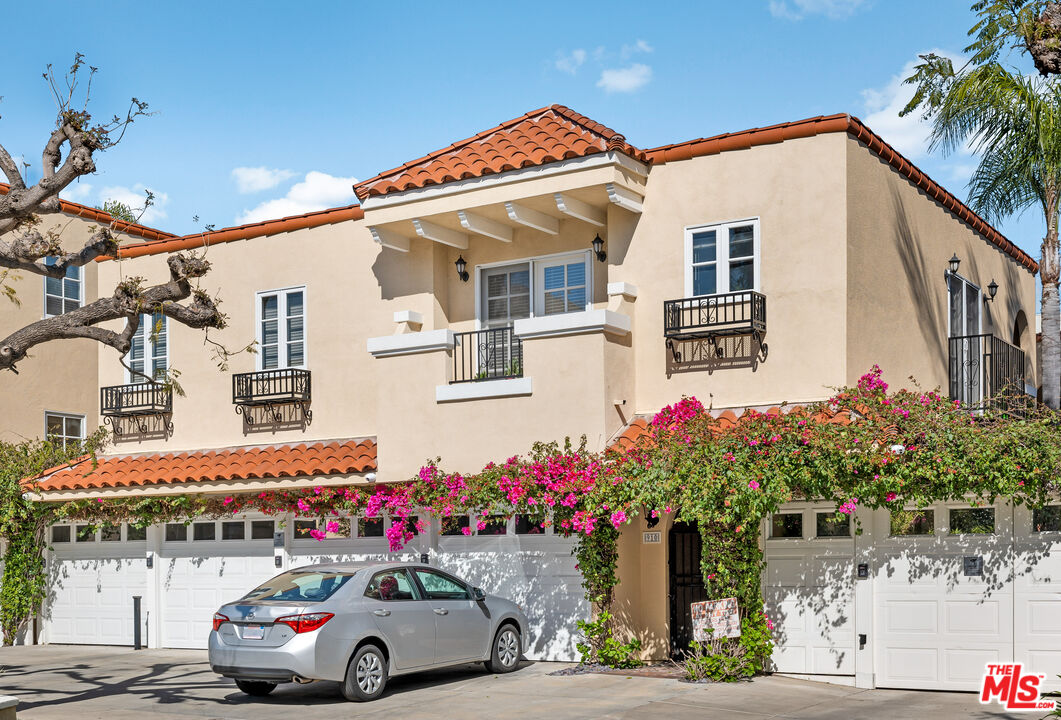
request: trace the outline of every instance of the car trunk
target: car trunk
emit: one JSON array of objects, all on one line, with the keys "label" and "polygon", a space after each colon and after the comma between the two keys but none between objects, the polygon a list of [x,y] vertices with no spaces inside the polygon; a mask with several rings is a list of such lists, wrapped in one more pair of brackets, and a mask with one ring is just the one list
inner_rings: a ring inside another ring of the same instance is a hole
[{"label": "car trunk", "polygon": [[229,645],[259,647],[277,647],[284,644],[297,634],[289,625],[274,622],[277,618],[311,612],[315,603],[304,603],[298,604],[282,601],[256,601],[254,602],[238,602],[223,606],[219,612],[229,618],[229,622],[222,624],[218,631],[225,643]]}]

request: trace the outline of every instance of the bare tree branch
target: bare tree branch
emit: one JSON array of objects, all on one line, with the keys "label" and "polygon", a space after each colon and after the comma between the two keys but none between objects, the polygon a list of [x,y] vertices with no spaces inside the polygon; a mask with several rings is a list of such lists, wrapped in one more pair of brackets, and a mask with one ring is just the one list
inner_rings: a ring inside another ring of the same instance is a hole
[{"label": "bare tree branch", "polygon": [[[77,338],[88,338],[114,348],[123,355],[128,353],[142,313],[159,311],[190,328],[225,328],[226,318],[219,310],[215,301],[205,292],[193,290],[190,281],[207,273],[210,266],[205,259],[188,254],[180,253],[167,258],[171,277],[169,282],[142,289],[140,279],[130,279],[120,284],[112,295],[61,315],[42,319],[20,329],[0,341],[0,369],[15,370],[17,363],[24,359],[31,348],[53,340]],[[94,326],[123,317],[127,322],[124,332],[119,333]],[[186,306],[178,302],[193,296],[193,301]]]},{"label": "bare tree branch", "polygon": [[0,143],[0,169],[2,169],[11,187],[17,189],[25,189],[24,179],[16,164],[6,149]]}]

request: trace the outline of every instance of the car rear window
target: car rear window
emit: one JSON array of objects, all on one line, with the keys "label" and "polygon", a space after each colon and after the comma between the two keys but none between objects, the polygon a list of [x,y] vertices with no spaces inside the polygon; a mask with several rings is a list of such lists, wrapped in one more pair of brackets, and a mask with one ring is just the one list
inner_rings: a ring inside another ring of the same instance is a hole
[{"label": "car rear window", "polygon": [[348,581],[353,575],[352,573],[329,571],[291,571],[277,576],[257,587],[242,598],[244,600],[270,600],[300,602],[320,602],[326,600]]}]

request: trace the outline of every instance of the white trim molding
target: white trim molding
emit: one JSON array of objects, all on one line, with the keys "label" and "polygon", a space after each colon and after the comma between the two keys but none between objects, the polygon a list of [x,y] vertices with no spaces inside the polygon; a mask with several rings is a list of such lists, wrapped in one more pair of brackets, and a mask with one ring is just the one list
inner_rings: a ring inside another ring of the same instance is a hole
[{"label": "white trim molding", "polygon": [[622,336],[629,334],[631,329],[631,318],[627,315],[607,309],[594,309],[584,311],[514,320],[514,334],[523,339],[601,332]]},{"label": "white trim molding", "polygon": [[514,378],[450,384],[436,386],[436,403],[483,399],[522,396],[528,396],[532,394],[532,379],[528,377]]},{"label": "white trim molding", "polygon": [[384,357],[437,351],[442,350],[451,350],[454,346],[454,332],[448,329],[442,329],[367,338],[367,351],[375,357]]},{"label": "white trim molding", "polygon": [[609,297],[621,296],[624,300],[633,301],[638,296],[638,288],[634,285],[630,283],[622,281],[607,283],[607,293]]},{"label": "white trim molding", "polygon": [[411,189],[380,196],[372,196],[362,200],[361,207],[367,212],[377,208],[392,206],[420,200],[436,198],[463,192],[601,167],[612,166],[625,170],[639,178],[648,178],[650,166],[615,150],[586,156],[535,166],[507,171],[501,173],[449,182],[443,184]]},{"label": "white trim molding", "polygon": [[423,324],[423,315],[417,311],[407,310],[393,312],[393,321],[396,323],[400,323]]},{"label": "white trim molding", "polygon": [[606,189],[610,202],[631,212],[638,214],[642,214],[644,197],[626,188],[613,183],[606,183]]},{"label": "white trim molding", "polygon": [[410,252],[410,239],[397,233],[385,228],[373,226],[369,226],[369,230],[375,242],[383,247],[406,253]]}]

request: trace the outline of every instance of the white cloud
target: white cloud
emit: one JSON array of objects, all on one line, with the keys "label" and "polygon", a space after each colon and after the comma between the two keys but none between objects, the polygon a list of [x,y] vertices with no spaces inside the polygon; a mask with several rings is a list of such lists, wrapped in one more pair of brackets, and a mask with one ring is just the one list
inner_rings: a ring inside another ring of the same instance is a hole
[{"label": "white cloud", "polygon": [[258,167],[237,167],[230,172],[237,185],[238,192],[242,194],[254,193],[270,189],[295,176],[294,171],[279,169],[272,169],[262,166]]},{"label": "white cloud", "polygon": [[587,57],[587,52],[583,49],[576,49],[566,54],[559,52],[554,64],[557,70],[573,75],[577,72],[578,68],[584,63]]},{"label": "white cloud", "polygon": [[[903,84],[904,79],[910,76],[921,60],[917,58],[907,62],[899,73],[894,75],[883,87],[864,89],[861,94],[864,102],[864,119],[866,124],[902,153],[913,161],[928,155],[929,126],[923,121],[924,113],[920,108],[902,118],[899,114],[913,96],[915,86]],[[961,61],[959,56],[937,49],[929,52],[949,57],[957,63]]]},{"label": "white cloud", "polygon": [[819,14],[831,19],[842,19],[848,17],[868,4],[868,0],[770,0],[768,6],[771,15],[776,18],[794,21],[800,20],[807,15]]},{"label": "white cloud", "polygon": [[633,45],[623,45],[621,51],[621,55],[625,60],[633,55],[641,53],[646,54],[653,52],[654,48],[645,41],[639,38]]},{"label": "white cloud", "polygon": [[354,203],[354,194],[351,186],[358,181],[352,177],[338,177],[317,171],[309,171],[303,180],[293,185],[284,197],[268,200],[249,210],[246,210],[236,218],[237,225],[301,214]]},{"label": "white cloud", "polygon": [[119,186],[108,186],[103,188],[95,195],[97,204],[101,205],[106,201],[118,201],[128,206],[139,219],[140,223],[149,224],[167,218],[166,208],[169,200],[167,193],[153,190],[154,195],[153,204],[140,216],[146,197],[147,186],[138,183],[131,187]]},{"label": "white cloud", "polygon": [[603,70],[596,86],[608,92],[633,92],[646,85],[652,79],[652,71],[649,66],[639,63],[635,63],[625,68],[607,69]]},{"label": "white cloud", "polygon": [[92,198],[94,187],[91,183],[75,181],[64,190],[61,194],[62,199],[68,200],[81,203],[88,201]]}]

